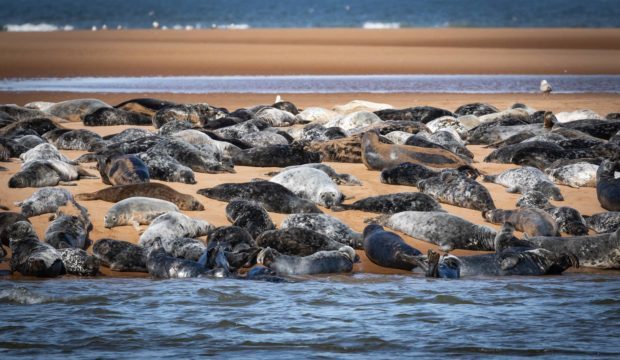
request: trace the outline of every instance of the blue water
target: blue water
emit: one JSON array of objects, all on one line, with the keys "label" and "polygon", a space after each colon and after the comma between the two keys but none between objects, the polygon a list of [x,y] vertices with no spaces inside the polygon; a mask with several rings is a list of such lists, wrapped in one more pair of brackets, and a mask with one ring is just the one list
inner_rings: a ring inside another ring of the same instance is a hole
[{"label": "blue water", "polygon": [[372,27],[595,27],[620,27],[620,2],[616,0],[391,0],[315,0],[311,1],[291,0],[203,0],[87,0],[1,0],[0,5],[0,24],[10,31],[25,30],[90,29],[94,26],[98,27],[151,28],[154,21],[169,28],[248,27],[252,28],[277,27]]},{"label": "blue water", "polygon": [[217,280],[198,279],[159,281],[140,279],[83,280],[66,278],[46,281],[0,281],[0,357],[4,359],[20,356],[27,358],[123,358],[215,356],[219,358],[268,359],[278,358],[441,358],[445,356],[472,358],[488,355],[508,357],[535,356],[541,358],[620,358],[620,278],[616,275],[570,274],[554,277],[522,277],[450,281],[408,276],[359,274],[351,276],[334,276],[286,284],[278,284],[225,279]]},{"label": "blue water", "polygon": [[133,93],[174,93],[191,94],[226,93],[355,93],[359,92],[384,93],[538,93],[541,79],[546,79],[552,84],[555,93],[620,93],[620,75],[614,75],[312,75],[286,76],[181,76],[159,77],[91,77],[0,79],[0,91],[22,92],[27,91],[50,92]]}]

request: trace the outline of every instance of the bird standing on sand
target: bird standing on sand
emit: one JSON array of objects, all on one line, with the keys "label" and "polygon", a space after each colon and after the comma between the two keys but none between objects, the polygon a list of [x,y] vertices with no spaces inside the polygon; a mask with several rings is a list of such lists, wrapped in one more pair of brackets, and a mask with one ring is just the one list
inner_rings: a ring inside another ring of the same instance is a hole
[{"label": "bird standing on sand", "polygon": [[540,86],[540,90],[543,94],[544,95],[549,95],[552,91],[552,86],[546,81],[548,80],[542,80]]}]

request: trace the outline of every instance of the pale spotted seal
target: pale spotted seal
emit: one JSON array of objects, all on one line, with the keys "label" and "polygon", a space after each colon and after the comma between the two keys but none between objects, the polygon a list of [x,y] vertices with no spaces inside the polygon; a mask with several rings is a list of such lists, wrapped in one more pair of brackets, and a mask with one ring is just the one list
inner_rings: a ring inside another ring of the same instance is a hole
[{"label": "pale spotted seal", "polygon": [[597,182],[596,187],[598,200],[602,207],[610,211],[620,211],[620,179],[615,178],[615,171],[620,169],[620,160],[614,161],[604,160],[598,168],[596,178]]},{"label": "pale spotted seal", "polygon": [[559,235],[558,226],[554,219],[547,213],[541,209],[526,207],[521,207],[514,210],[507,210],[499,209],[484,211],[482,216],[489,222],[497,224],[501,224],[508,222],[514,225],[516,230],[521,231],[529,236],[554,236]]},{"label": "pale spotted seal", "polygon": [[356,210],[370,212],[386,214],[391,214],[406,211],[441,211],[441,207],[438,202],[427,194],[410,192],[392,194],[375,196],[362,199],[350,204],[342,204],[332,207],[332,211]]},{"label": "pale spotted seal", "polygon": [[340,204],[343,200],[344,196],[337,186],[328,175],[321,171],[310,167],[297,167],[280,173],[269,180],[271,182],[277,183],[285,187],[301,198],[309,200],[328,208]]},{"label": "pale spotted seal", "polygon": [[555,200],[560,201],[564,200],[559,188],[551,182],[547,176],[541,171],[532,167],[525,166],[520,168],[507,170],[497,175],[484,175],[483,180],[487,182],[492,182],[507,187],[506,191],[510,193],[519,193],[523,194],[533,190],[538,191]]},{"label": "pale spotted seal", "polygon": [[26,276],[49,277],[55,277],[61,275],[63,268],[63,263],[60,255],[56,249],[49,244],[40,241],[32,225],[28,222],[22,221],[18,221],[7,229],[9,236],[11,252],[11,272],[18,272]]},{"label": "pale spotted seal", "polygon": [[173,203],[163,200],[146,197],[131,197],[120,201],[115,204],[109,209],[104,217],[104,226],[107,228],[126,225],[132,225],[138,228],[138,225],[150,224],[153,219],[165,213],[179,211],[178,207]]},{"label": "pale spotted seal", "polygon": [[257,257],[257,262],[266,266],[274,270],[278,275],[305,275],[352,272],[355,255],[355,250],[348,246],[344,246],[338,250],[333,251],[320,251],[308,256],[303,257],[286,255],[281,254],[271,248],[267,248],[261,251]]}]

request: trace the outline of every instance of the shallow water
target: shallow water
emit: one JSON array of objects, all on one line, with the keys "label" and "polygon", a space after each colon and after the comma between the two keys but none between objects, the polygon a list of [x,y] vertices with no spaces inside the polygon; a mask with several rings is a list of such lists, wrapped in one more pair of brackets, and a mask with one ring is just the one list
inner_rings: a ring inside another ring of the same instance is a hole
[{"label": "shallow water", "polygon": [[184,94],[231,93],[354,93],[360,92],[379,93],[538,93],[541,79],[546,79],[552,84],[555,93],[620,93],[620,75],[282,75],[280,76],[197,76],[135,77],[92,77],[0,79],[0,91],[80,92],[105,93],[180,93]]},{"label": "shallow water", "polygon": [[351,276],[334,276],[281,284],[224,279],[215,280],[199,279],[156,281],[145,279],[109,279],[99,280],[69,279],[34,281],[0,280],[0,353],[3,359],[12,356],[60,358],[70,355],[88,358],[99,357],[108,358],[166,356],[190,357],[214,355],[219,357],[320,358],[324,357],[351,358],[360,356],[397,357],[408,355],[431,357],[449,355],[472,358],[487,355],[514,357],[518,356],[619,358],[620,350],[617,334],[620,327],[620,276],[599,274],[567,274],[555,277],[451,280],[426,279],[418,276],[376,275],[359,274]]}]

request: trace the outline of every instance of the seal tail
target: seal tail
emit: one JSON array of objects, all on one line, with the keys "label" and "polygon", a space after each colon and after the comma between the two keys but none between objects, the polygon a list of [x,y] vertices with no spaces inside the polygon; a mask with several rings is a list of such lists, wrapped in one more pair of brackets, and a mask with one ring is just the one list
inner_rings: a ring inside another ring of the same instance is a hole
[{"label": "seal tail", "polygon": [[77,200],[97,200],[98,198],[96,194],[97,193],[82,193],[74,196],[74,199]]},{"label": "seal tail", "polygon": [[372,224],[385,225],[388,220],[390,217],[390,215],[380,215],[380,216],[372,218],[366,218],[363,223]]},{"label": "seal tail", "polygon": [[346,210],[350,210],[351,209],[350,205],[342,204],[338,205],[334,205],[329,209],[335,212],[341,212]]},{"label": "seal tail", "polygon": [[483,181],[486,182],[495,182],[497,175],[483,175]]}]

